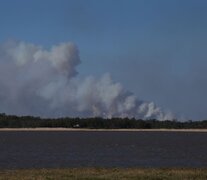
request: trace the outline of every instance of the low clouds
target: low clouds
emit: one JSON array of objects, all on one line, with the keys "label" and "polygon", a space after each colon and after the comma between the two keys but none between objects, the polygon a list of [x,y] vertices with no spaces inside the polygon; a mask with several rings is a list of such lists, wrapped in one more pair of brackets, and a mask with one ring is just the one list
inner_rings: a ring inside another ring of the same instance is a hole
[{"label": "low clouds", "polygon": [[101,78],[97,78],[90,76],[80,79],[77,75],[76,67],[80,62],[78,48],[72,43],[63,43],[55,45],[48,49],[30,43],[9,41],[0,45],[0,111],[10,114],[25,115],[31,115],[47,117],[74,116],[86,117],[99,116],[106,118],[117,117],[131,117],[147,119],[152,118],[156,118],[161,120],[166,119],[172,119],[171,113],[165,113],[152,102],[145,102],[139,99],[133,94],[125,89],[120,83],[114,82],[108,73],[104,74]]}]

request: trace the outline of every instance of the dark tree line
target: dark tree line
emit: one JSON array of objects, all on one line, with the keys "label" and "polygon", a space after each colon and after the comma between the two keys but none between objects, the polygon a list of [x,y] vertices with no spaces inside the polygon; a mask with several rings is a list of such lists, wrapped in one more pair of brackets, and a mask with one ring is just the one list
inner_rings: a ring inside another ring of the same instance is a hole
[{"label": "dark tree line", "polygon": [[47,127],[54,127],[77,128],[101,128],[105,129],[120,128],[128,128],[147,129],[166,128],[170,129],[172,128],[179,129],[200,128],[204,129],[207,128],[207,120],[199,121],[190,121],[182,122],[174,120],[172,121],[168,120],[164,121],[159,121],[155,119],[148,120],[144,120],[132,118],[133,119],[125,118],[120,118],[104,119],[99,117],[91,118],[68,118],[70,117],[52,119],[48,118],[44,118],[29,116],[23,116],[7,115],[3,113],[1,114],[0,115],[0,128],[24,128]]}]

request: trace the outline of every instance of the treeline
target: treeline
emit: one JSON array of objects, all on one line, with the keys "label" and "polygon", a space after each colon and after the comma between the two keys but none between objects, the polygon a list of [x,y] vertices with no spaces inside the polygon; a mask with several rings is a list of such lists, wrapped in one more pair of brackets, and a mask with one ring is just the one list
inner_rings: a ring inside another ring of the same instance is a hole
[{"label": "treeline", "polygon": [[99,117],[91,118],[69,118],[69,117],[53,119],[48,118],[44,118],[29,116],[23,116],[7,115],[3,113],[1,114],[0,115],[0,128],[25,128],[48,127],[53,127],[76,128],[100,128],[107,129],[126,128],[147,129],[166,128],[173,129],[171,128],[180,129],[191,129],[200,128],[204,129],[207,128],[207,120],[201,121],[192,121],[180,122],[175,120],[171,121],[170,120],[162,121],[154,120],[156,119],[147,120],[123,118],[119,118],[105,119]]}]

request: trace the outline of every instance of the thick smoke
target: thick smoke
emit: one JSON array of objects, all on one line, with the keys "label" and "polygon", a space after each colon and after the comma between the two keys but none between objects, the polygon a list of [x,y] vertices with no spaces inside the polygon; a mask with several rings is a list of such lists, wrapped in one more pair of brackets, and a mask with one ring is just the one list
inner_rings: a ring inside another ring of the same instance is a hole
[{"label": "thick smoke", "polygon": [[145,102],[138,99],[131,93],[125,90],[120,83],[114,83],[109,74],[105,74],[99,79],[90,76],[80,80],[76,75],[77,74],[76,67],[80,62],[79,53],[77,47],[72,43],[62,43],[52,47],[48,50],[36,45],[23,42],[11,42],[7,42],[0,45],[0,111],[10,114],[25,115],[31,115],[47,117],[74,116],[86,117],[99,116],[106,118],[117,117],[131,117],[147,119],[152,118],[160,119],[160,120],[172,118],[171,114],[162,112],[160,108],[156,106],[153,102]]}]

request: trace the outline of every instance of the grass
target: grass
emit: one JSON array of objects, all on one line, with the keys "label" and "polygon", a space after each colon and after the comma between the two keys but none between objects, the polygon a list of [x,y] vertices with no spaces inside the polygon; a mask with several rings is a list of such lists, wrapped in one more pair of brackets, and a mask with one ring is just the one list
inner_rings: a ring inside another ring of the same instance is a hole
[{"label": "grass", "polygon": [[117,168],[109,168],[111,169],[103,168],[70,168],[66,169],[39,169],[17,170],[0,170],[0,180],[38,180],[64,180],[68,179],[93,180],[103,180],[108,179],[119,180],[123,179],[130,180],[140,179],[141,180],[170,180],[203,180],[207,179],[207,169],[169,169],[150,169],[144,168],[146,169],[131,168],[127,169]]}]

